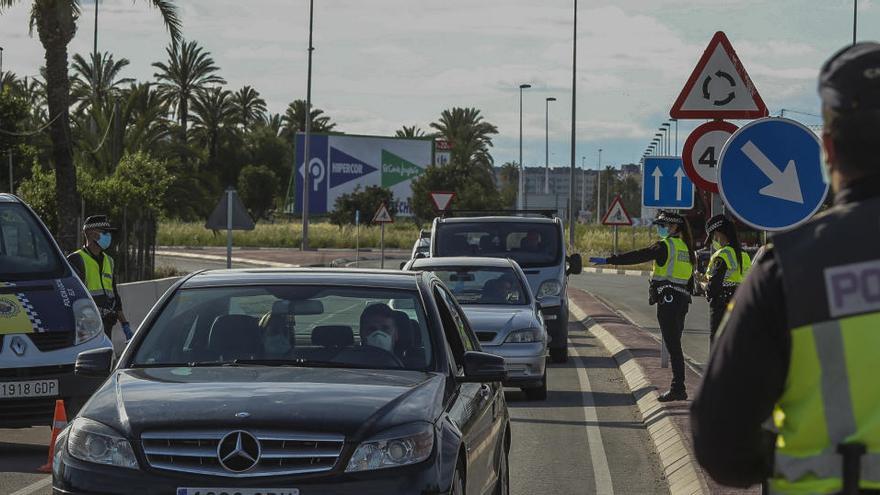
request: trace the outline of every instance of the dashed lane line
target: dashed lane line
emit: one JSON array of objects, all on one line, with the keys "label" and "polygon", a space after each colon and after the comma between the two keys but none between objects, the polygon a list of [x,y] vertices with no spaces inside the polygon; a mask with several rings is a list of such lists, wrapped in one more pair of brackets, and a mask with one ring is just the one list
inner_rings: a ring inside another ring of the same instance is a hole
[{"label": "dashed lane line", "polygon": [[586,369],[586,364],[569,338],[569,345],[570,351],[578,362],[577,374],[583,396],[583,410],[586,423],[587,436],[596,489],[595,493],[604,494],[614,493],[610,471],[599,424],[598,416],[590,381]]}]

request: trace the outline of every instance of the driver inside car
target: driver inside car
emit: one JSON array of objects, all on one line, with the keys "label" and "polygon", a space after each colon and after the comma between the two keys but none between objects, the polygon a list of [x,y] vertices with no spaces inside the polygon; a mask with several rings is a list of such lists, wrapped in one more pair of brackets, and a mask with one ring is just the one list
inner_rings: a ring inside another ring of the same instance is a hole
[{"label": "driver inside car", "polygon": [[387,305],[383,303],[375,303],[365,308],[360,317],[360,337],[362,345],[379,348],[384,350],[390,353],[394,353],[394,349],[399,337],[399,333],[395,319],[394,311]]}]

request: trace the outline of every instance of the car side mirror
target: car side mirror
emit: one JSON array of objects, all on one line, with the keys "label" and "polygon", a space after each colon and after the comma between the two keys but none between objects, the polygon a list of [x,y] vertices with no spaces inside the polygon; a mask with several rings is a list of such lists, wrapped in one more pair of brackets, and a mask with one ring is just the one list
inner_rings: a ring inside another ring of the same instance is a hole
[{"label": "car side mirror", "polygon": [[508,380],[508,371],[503,357],[487,353],[475,351],[466,351],[463,359],[464,369],[464,376],[457,380],[461,382],[474,383],[502,382]]},{"label": "car side mirror", "polygon": [[105,377],[109,376],[113,363],[114,353],[113,349],[108,347],[81,352],[77,356],[74,370],[76,375],[91,377]]},{"label": "car side mirror", "polygon": [[567,274],[578,274],[582,273],[583,267],[582,256],[578,253],[574,253],[568,257],[568,265]]}]

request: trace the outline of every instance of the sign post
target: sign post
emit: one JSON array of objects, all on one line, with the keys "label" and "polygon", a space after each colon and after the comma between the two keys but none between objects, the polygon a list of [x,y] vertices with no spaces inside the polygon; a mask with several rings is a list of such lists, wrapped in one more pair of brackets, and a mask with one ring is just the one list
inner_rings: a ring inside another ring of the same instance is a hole
[{"label": "sign post", "polygon": [[220,200],[206,222],[205,228],[215,230],[221,230],[225,229],[227,232],[227,268],[232,268],[232,250],[233,230],[252,230],[256,227],[253,220],[248,214],[235,189],[229,187],[224,193]]},{"label": "sign post", "polygon": [[380,223],[380,268],[384,269],[385,259],[385,247],[384,243],[385,223],[393,223],[393,219],[390,214],[387,208],[387,205],[383,203],[377,211],[372,219],[372,223]]},{"label": "sign post", "polygon": [[718,167],[718,185],[721,196],[728,209],[743,222],[758,230],[777,231],[790,229],[808,220],[822,205],[829,189],[822,172],[821,147],[818,137],[809,129],[798,122],[782,118],[765,118],[749,123],[738,130],[727,142],[722,151]]},{"label": "sign post", "polygon": [[633,222],[630,216],[623,205],[621,196],[619,194],[614,197],[611,203],[608,210],[602,220],[602,225],[609,225],[613,226],[613,253],[618,255],[618,228],[622,225],[631,226]]},{"label": "sign post", "polygon": [[356,234],[356,253],[355,266],[359,268],[359,230],[360,210],[356,210],[355,214]]}]

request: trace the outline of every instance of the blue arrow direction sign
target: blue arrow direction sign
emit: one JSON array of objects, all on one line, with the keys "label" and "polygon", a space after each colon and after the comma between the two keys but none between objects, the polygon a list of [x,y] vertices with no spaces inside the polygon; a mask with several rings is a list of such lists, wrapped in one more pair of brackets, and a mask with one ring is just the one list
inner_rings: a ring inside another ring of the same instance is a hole
[{"label": "blue arrow direction sign", "polygon": [[742,221],[756,229],[774,231],[790,229],[809,219],[821,206],[828,191],[828,185],[823,178],[820,142],[815,133],[798,122],[780,118],[766,118],[755,121],[744,126],[731,136],[722,151],[718,165],[718,179],[719,191],[725,204]]},{"label": "blue arrow direction sign", "polygon": [[642,206],[652,208],[691,209],[694,205],[694,186],[685,171],[680,157],[646,157],[643,168],[643,177]]}]

